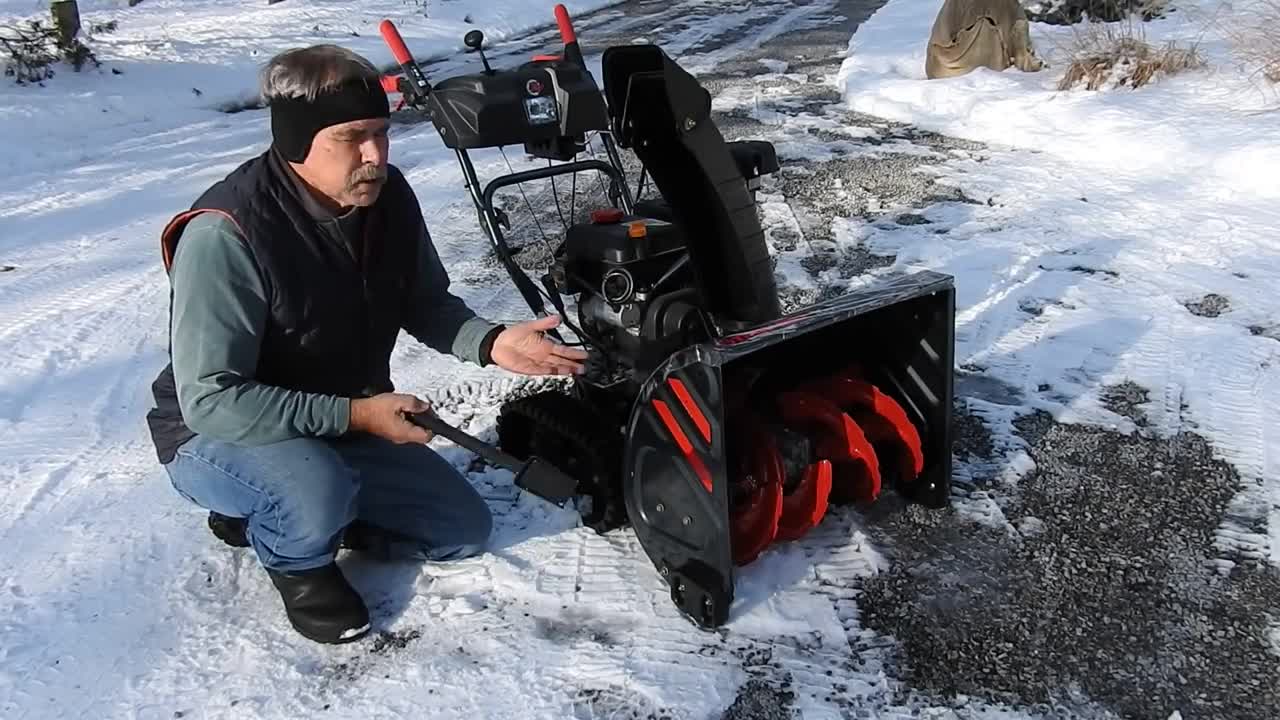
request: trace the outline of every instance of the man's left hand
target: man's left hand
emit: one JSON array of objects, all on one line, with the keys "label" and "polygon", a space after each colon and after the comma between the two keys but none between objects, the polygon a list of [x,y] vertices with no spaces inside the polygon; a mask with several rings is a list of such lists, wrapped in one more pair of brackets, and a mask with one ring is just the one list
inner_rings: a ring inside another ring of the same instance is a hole
[{"label": "man's left hand", "polygon": [[561,320],[556,314],[510,326],[500,332],[494,341],[489,355],[494,364],[513,372],[531,375],[556,375],[581,374],[587,354],[584,350],[568,347],[546,336],[545,332],[558,326]]}]

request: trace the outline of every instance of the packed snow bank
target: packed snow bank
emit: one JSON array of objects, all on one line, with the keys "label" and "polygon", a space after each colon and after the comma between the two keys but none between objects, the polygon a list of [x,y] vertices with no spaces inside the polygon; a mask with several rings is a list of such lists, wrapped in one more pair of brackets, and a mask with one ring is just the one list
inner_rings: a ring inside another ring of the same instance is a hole
[{"label": "packed snow bank", "polygon": [[1071,48],[1090,31],[1087,23],[1070,27],[1031,23],[1032,45],[1049,66],[1037,73],[980,69],[961,77],[927,80],[924,72],[927,38],[942,0],[893,0],[861,26],[852,39],[838,78],[850,109],[916,124],[948,135],[1053,153],[1075,164],[1101,166],[1127,173],[1148,173],[1174,169],[1177,176],[1203,182],[1206,187],[1239,189],[1271,198],[1280,197],[1280,113],[1264,113],[1277,100],[1277,89],[1252,76],[1233,55],[1229,38],[1233,28],[1257,20],[1247,5],[1236,8],[1213,2],[1181,2],[1163,19],[1125,24],[1155,48],[1171,41],[1196,46],[1208,64],[1202,69],[1158,79],[1138,90],[1056,90],[1070,62]]},{"label": "packed snow bank", "polygon": [[[0,84],[0,136],[5,138],[0,160],[9,171],[45,168],[51,160],[76,161],[93,150],[96,131],[138,135],[218,117],[223,111],[256,102],[257,70],[275,53],[288,48],[320,43],[336,43],[364,55],[381,68],[390,69],[396,65],[377,29],[382,19],[392,20],[419,61],[462,51],[462,38],[469,30],[482,29],[488,42],[496,43],[534,27],[554,24],[554,0],[491,0],[484,2],[372,0],[353,3],[330,0],[289,0],[270,5],[264,0],[149,0],[131,8],[122,0],[80,0],[83,39],[103,66],[78,72],[65,65],[43,86],[18,86],[9,80]],[[0,26],[48,18],[48,0],[0,0]],[[564,3],[572,15],[614,4],[619,0],[572,0]],[[115,31],[92,33],[92,26],[115,22]]]}]

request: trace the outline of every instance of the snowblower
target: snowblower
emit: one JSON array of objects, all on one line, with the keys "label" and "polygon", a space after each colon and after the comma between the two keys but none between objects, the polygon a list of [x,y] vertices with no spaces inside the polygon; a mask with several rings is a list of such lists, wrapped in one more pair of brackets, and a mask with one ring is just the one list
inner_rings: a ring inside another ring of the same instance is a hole
[{"label": "snowblower", "polygon": [[[389,20],[380,29],[405,74],[384,77],[384,87],[427,115],[445,145],[453,150],[492,250],[535,316],[555,312],[589,354],[586,371],[562,387],[508,399],[499,410],[494,458],[516,470],[523,461],[556,472],[520,473],[516,484],[550,501],[579,500],[584,524],[601,534],[629,524],[683,614],[701,628],[719,627],[729,618],[735,568],[751,563],[772,544],[801,539],[836,505],[866,506],[891,488],[908,501],[941,508],[950,498],[954,290],[952,277],[929,271],[892,276],[784,314],[755,197],[762,177],[781,169],[772,145],[759,141],[726,142],[712,119],[710,94],[656,44],[608,46],[601,56],[602,91],[589,70],[565,8],[555,7],[564,52],[496,71],[483,56],[483,34],[472,30],[463,42],[481,55],[484,70],[430,83]],[[537,283],[521,268],[504,233],[510,219],[495,207],[495,193],[514,184],[591,172],[608,181],[604,200],[586,222],[568,223]],[[469,153],[511,145],[548,166],[510,172],[481,184]],[[639,162],[640,181],[632,194],[621,158],[628,149]],[[646,178],[659,194],[642,199]]]}]

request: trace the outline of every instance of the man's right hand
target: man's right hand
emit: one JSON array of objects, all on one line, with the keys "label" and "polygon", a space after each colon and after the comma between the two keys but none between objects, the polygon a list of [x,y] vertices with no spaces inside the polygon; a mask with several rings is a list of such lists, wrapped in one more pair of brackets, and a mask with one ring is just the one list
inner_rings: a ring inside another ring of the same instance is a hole
[{"label": "man's right hand", "polygon": [[369,433],[399,444],[429,442],[434,434],[411,422],[406,416],[431,410],[428,403],[412,395],[397,393],[383,393],[372,397],[351,399],[349,431]]}]

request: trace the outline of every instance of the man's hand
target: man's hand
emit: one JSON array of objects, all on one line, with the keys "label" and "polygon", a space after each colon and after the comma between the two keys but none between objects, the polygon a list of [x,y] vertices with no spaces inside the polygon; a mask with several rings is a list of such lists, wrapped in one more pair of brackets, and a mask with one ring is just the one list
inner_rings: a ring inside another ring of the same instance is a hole
[{"label": "man's hand", "polygon": [[588,354],[581,349],[568,347],[545,336],[545,331],[552,329],[560,324],[560,318],[554,314],[549,316],[511,326],[503,330],[495,339],[489,356],[495,364],[510,371],[530,375],[555,375],[580,374]]},{"label": "man's hand", "polygon": [[349,428],[350,432],[363,432],[372,434],[399,444],[429,442],[433,436],[430,432],[411,422],[406,415],[430,411],[430,404],[411,395],[396,393],[384,393],[368,398],[356,398],[351,400]]}]

